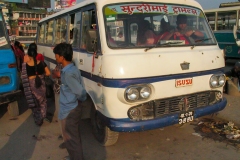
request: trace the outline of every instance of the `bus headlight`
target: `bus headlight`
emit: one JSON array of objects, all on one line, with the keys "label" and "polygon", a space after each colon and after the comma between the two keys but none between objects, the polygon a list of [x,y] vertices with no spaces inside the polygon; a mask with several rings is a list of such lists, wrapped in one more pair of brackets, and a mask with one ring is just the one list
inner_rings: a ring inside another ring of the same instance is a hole
[{"label": "bus headlight", "polygon": [[139,90],[138,92],[137,88],[129,88],[126,92],[126,96],[128,100],[133,101],[138,99],[139,97]]},{"label": "bus headlight", "polygon": [[143,98],[148,98],[150,96],[151,92],[151,91],[150,87],[146,86],[147,87],[143,87],[140,91],[140,96]]},{"label": "bus headlight", "polygon": [[216,75],[212,75],[212,77],[210,79],[210,87],[212,88],[216,88],[221,87],[225,84],[226,78],[224,74],[218,74]]},{"label": "bus headlight", "polygon": [[222,86],[224,85],[226,81],[226,77],[224,75],[220,75],[222,76],[219,76],[219,85]]},{"label": "bus headlight", "polygon": [[134,102],[137,101],[141,100],[145,100],[149,98],[151,94],[151,88],[147,85],[135,85],[137,86],[132,86],[128,87],[125,91],[125,97],[126,101]]}]

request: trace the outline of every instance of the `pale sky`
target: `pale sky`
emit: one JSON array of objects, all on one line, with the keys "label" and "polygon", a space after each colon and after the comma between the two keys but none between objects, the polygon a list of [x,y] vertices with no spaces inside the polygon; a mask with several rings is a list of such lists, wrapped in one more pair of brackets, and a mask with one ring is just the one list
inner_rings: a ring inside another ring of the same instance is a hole
[{"label": "pale sky", "polygon": [[203,8],[204,9],[208,9],[219,8],[219,6],[221,3],[234,2],[238,2],[238,0],[195,0],[200,3]]}]

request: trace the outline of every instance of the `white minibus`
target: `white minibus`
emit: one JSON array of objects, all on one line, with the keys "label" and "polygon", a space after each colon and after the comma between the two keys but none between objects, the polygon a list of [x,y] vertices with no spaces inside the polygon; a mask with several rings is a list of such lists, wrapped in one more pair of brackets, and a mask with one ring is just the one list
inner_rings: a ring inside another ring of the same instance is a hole
[{"label": "white minibus", "polygon": [[[86,0],[40,20],[38,27],[37,39],[38,51],[45,56],[45,60],[52,70],[56,64],[53,48],[57,44],[63,42],[71,43],[74,51],[73,60],[81,72],[88,95],[87,104],[83,109],[83,118],[91,118],[94,135],[102,145],[107,146],[116,143],[120,132],[134,132],[150,130],[175,125],[181,125],[191,122],[196,118],[215,113],[224,109],[228,101],[223,96],[223,86],[225,82],[225,76],[223,72],[224,64],[224,54],[218,47],[217,42],[200,5],[195,0],[134,0],[130,2],[126,0]],[[186,30],[191,31],[191,36],[187,37],[182,33],[182,38],[176,38],[175,33],[179,28],[177,21],[178,15],[187,18]],[[161,38],[164,31],[163,22],[169,24],[166,34],[175,34],[168,38]],[[117,26],[123,35],[117,38],[111,36],[111,31],[116,30]],[[194,36],[196,32],[203,34],[202,38]],[[143,28],[146,23],[147,27]]]}]

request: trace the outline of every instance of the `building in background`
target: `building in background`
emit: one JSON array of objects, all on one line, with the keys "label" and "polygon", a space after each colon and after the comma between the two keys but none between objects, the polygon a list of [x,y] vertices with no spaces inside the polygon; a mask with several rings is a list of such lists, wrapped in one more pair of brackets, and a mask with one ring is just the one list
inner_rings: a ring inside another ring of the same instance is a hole
[{"label": "building in background", "polygon": [[51,8],[51,4],[50,1],[52,0],[4,0],[4,2],[0,2],[5,8],[4,8],[3,12],[7,27],[9,31],[9,36],[14,35],[11,37],[15,37],[15,39],[21,42],[26,44],[31,43],[35,40],[37,32],[37,25],[39,21],[43,18],[47,16],[47,8]]},{"label": "building in background", "polygon": [[8,34],[11,35],[11,28],[9,24],[9,9],[8,9],[6,4],[2,2],[0,2],[0,8],[2,8],[3,15],[5,20],[7,31],[8,29]]},{"label": "building in background", "polygon": [[13,25],[12,28],[12,33],[13,33],[17,36],[30,36],[35,37],[37,32],[37,23],[43,18],[47,16],[46,12],[36,11],[12,11],[12,15],[10,19],[11,19],[12,23],[16,25]]}]

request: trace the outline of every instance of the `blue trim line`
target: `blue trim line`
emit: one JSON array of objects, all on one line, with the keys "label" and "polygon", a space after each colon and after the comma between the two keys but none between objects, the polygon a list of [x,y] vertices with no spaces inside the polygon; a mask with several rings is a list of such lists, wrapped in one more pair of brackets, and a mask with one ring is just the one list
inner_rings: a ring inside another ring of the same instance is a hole
[{"label": "blue trim line", "polygon": [[[125,119],[114,119],[103,116],[100,112],[98,112],[103,121],[112,131],[121,132],[133,132],[150,130],[160,128],[166,127],[171,125],[178,124],[178,122],[179,114],[173,114],[165,116],[164,117],[151,120],[139,121],[131,121],[129,118]],[[198,118],[203,116],[212,114],[222,110],[226,107],[227,102],[226,98],[223,98],[223,99],[221,102],[214,105],[198,108],[194,110],[194,118]]]},{"label": "blue trim line", "polygon": [[153,77],[134,78],[128,79],[108,79],[100,77],[95,75],[90,75],[92,74],[81,70],[81,75],[86,78],[90,80],[97,82],[95,83],[100,83],[104,86],[106,87],[121,88],[125,88],[130,85],[139,84],[143,84],[152,83],[156,82],[169,80],[174,79],[178,79],[191,77],[195,77],[213,74],[221,74],[225,71],[222,68],[220,69],[206,71],[196,72],[182,74],[168,75]]},{"label": "blue trim line", "polygon": [[[81,70],[81,73],[82,77],[83,77],[100,84],[106,87],[119,88],[125,88],[130,85],[141,84],[153,83],[156,82],[169,80],[174,79],[179,79],[184,78],[201,76],[213,74],[220,74],[224,73],[224,69],[223,68],[219,68],[219,69],[210,70],[206,71],[194,72],[182,74],[166,75],[162,76],[148,77],[137,78],[121,79],[109,79],[100,77],[96,75],[93,75],[89,72],[88,72]],[[46,57],[45,56],[45,60],[56,64],[56,60]]]}]

